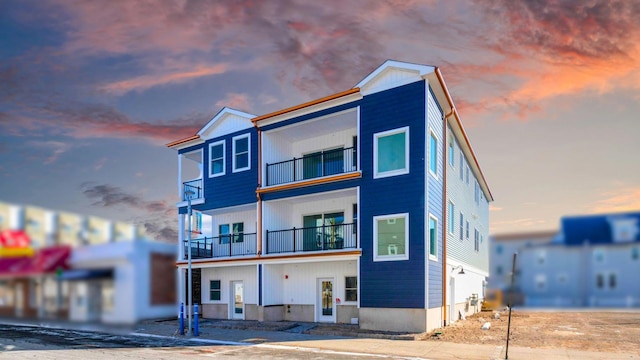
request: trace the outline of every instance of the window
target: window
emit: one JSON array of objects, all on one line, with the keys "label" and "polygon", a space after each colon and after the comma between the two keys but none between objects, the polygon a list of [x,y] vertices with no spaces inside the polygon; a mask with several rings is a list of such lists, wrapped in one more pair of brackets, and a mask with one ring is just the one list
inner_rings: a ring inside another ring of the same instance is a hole
[{"label": "window", "polygon": [[469,178],[470,172],[469,166],[466,166],[466,183],[468,186],[469,182]]},{"label": "window", "polygon": [[209,157],[210,161],[209,172],[209,177],[212,177],[225,175],[225,141],[218,141],[220,142],[215,142],[209,145]]},{"label": "window", "polygon": [[640,257],[640,248],[636,247],[633,247],[631,250],[631,256],[632,260],[638,260]]},{"label": "window", "polygon": [[437,170],[438,148],[438,142],[437,138],[433,132],[430,133],[429,160],[429,169],[432,174],[432,175],[437,177]]},{"label": "window", "polygon": [[610,289],[615,289],[617,284],[616,274],[614,273],[610,273],[609,276],[609,285]]},{"label": "window", "polygon": [[374,178],[378,178],[399,175],[409,173],[409,127],[396,129],[374,134]]},{"label": "window", "polygon": [[503,270],[502,266],[497,266],[496,270],[496,274],[498,275],[502,275],[503,274]]},{"label": "window", "polygon": [[496,253],[498,254],[502,254],[503,250],[503,246],[500,244],[496,246]]},{"label": "window", "polygon": [[221,281],[219,280],[211,280],[210,283],[210,300],[213,301],[220,301],[221,299]]},{"label": "window", "polygon": [[429,217],[429,258],[433,260],[437,260],[438,256],[437,247],[437,219],[431,215]]},{"label": "window", "polygon": [[232,238],[233,243],[243,242],[244,225],[241,221],[240,223],[226,224],[219,224],[219,244],[228,244]]},{"label": "window", "polygon": [[233,172],[237,172],[246,170],[250,169],[250,134],[245,134],[233,138],[233,145],[232,143],[233,151]]},{"label": "window", "polygon": [[466,238],[468,241],[469,237],[469,222],[467,219],[466,224]]},{"label": "window", "polygon": [[474,182],[474,200],[477,206],[479,203],[479,191],[480,193],[479,185],[476,180],[476,182]]},{"label": "window", "polygon": [[408,244],[409,246],[408,231],[409,227],[408,220],[408,213],[380,216],[374,216],[374,261],[408,260]]},{"label": "window", "polygon": [[474,250],[477,252],[479,252],[479,240],[480,236],[479,235],[479,231],[476,229],[474,229]]},{"label": "window", "polygon": [[353,221],[353,226],[352,233],[355,234],[357,233],[358,214],[357,204],[353,204],[352,209],[353,217],[352,215]]},{"label": "window", "polygon": [[448,214],[449,230],[448,230],[450,234],[454,234],[455,228],[455,212],[454,205],[450,200],[449,203],[449,210]]},{"label": "window", "polygon": [[545,263],[546,259],[546,252],[543,250],[539,250],[537,253],[537,262],[539,265],[543,265]]},{"label": "window", "polygon": [[353,301],[353,302],[357,301],[357,277],[355,276],[347,276],[349,277],[345,277],[345,301]]},{"label": "window", "polygon": [[455,166],[454,149],[454,142],[452,138],[449,143],[449,154],[448,152],[449,162],[450,166],[454,167]]},{"label": "window", "polygon": [[599,272],[596,276],[596,285],[598,289],[602,289],[604,286],[604,275],[600,273]]},{"label": "window", "polygon": [[464,181],[464,156],[461,150],[460,161],[459,172],[460,176],[460,180],[463,181]]},{"label": "window", "polygon": [[464,216],[462,212],[460,212],[460,240],[463,240],[464,238]]},{"label": "window", "polygon": [[599,263],[603,263],[604,261],[604,251],[601,249],[595,249],[593,253],[594,258],[595,262]]},{"label": "window", "polygon": [[542,291],[546,290],[546,275],[542,274],[538,274],[535,278],[535,286],[537,291]]}]

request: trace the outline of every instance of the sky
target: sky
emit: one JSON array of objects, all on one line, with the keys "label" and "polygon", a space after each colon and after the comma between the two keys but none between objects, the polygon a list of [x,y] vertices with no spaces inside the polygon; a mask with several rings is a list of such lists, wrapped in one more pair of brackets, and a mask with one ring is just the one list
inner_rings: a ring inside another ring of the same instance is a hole
[{"label": "sky", "polygon": [[154,238],[171,241],[177,240],[177,153],[164,144],[194,134],[225,106],[260,115],[351,88],[387,59],[439,66],[445,78],[495,201],[490,206],[490,230],[491,234],[558,229],[560,216],[640,210],[640,41],[640,1],[489,0],[485,1],[332,1],[262,1],[156,0],[152,1],[0,0],[0,201],[32,205],[142,224]]}]

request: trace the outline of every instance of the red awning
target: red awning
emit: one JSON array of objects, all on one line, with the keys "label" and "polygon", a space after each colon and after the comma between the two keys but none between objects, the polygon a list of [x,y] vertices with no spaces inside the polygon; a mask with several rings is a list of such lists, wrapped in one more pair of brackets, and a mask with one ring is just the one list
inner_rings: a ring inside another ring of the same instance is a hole
[{"label": "red awning", "polygon": [[0,277],[4,278],[13,277],[25,277],[45,274],[55,272],[58,268],[65,269],[70,269],[67,262],[71,252],[71,247],[67,246],[56,246],[42,249],[36,252],[35,256],[31,258],[26,257],[14,258],[4,258],[0,259]]},{"label": "red awning", "polygon": [[20,230],[15,230],[7,229],[0,232],[0,247],[16,248],[29,247],[30,243],[30,240],[28,236],[24,231]]}]

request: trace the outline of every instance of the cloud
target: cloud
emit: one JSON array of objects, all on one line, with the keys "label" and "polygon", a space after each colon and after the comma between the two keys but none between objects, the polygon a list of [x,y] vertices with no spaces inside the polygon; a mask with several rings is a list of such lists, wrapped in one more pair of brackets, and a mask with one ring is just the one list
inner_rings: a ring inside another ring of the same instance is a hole
[{"label": "cloud", "polygon": [[220,100],[215,105],[221,108],[226,106],[235,109],[241,110],[250,113],[249,96],[243,93],[227,93],[225,98]]},{"label": "cloud", "polygon": [[601,194],[602,199],[595,202],[592,207],[591,211],[599,213],[624,212],[625,211],[636,211],[640,209],[640,187],[628,187],[605,192]]},{"label": "cloud", "polygon": [[217,64],[215,65],[200,65],[191,70],[167,73],[161,73],[149,75],[138,76],[130,79],[112,82],[102,86],[101,89],[109,93],[120,95],[133,90],[140,91],[148,89],[156,86],[177,83],[182,83],[194,79],[224,73],[230,68],[227,64]]},{"label": "cloud", "polygon": [[175,242],[178,237],[177,225],[175,219],[177,212],[175,207],[162,200],[147,200],[140,196],[125,191],[118,187],[106,184],[98,184],[90,182],[86,182],[80,185],[81,192],[90,200],[93,201],[92,205],[113,208],[125,208],[138,210],[143,213],[134,219],[135,223],[144,227],[147,232],[155,239],[164,241]]},{"label": "cloud", "polygon": [[93,167],[95,171],[101,170],[104,166],[108,160],[106,157],[103,157],[96,161]]},{"label": "cloud", "polygon": [[43,164],[48,165],[55,163],[61,155],[67,152],[71,147],[71,145],[63,142],[50,140],[48,141],[29,141],[28,145],[35,148],[38,148],[44,151],[49,155],[45,157]]},{"label": "cloud", "polygon": [[502,207],[498,207],[493,205],[489,205],[489,211],[500,211],[504,209]]}]

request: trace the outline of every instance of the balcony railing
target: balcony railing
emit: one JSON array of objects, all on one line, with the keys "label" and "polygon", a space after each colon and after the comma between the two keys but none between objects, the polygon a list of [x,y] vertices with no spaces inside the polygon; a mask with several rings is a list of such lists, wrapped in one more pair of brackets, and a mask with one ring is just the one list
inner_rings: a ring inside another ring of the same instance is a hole
[{"label": "balcony railing", "polygon": [[274,231],[267,231],[266,236],[267,241],[266,254],[281,253],[317,251],[327,251],[354,248],[358,248],[356,229],[355,224],[337,224],[335,225],[327,225],[316,227],[308,227]]},{"label": "balcony railing", "polygon": [[[243,256],[256,254],[256,233],[242,233],[238,234],[223,235],[215,237],[206,237],[191,240],[191,251],[192,259],[212,258],[223,257]],[[188,259],[188,241],[184,239],[184,259]]]},{"label": "balcony railing", "polygon": [[357,158],[356,149],[352,147],[325,151],[309,154],[302,157],[271,164],[267,164],[266,179],[267,186],[277,185],[286,183],[351,172],[357,170]]},{"label": "balcony railing", "polygon": [[191,200],[203,198],[203,194],[202,179],[197,179],[189,181],[183,183],[183,200],[186,201],[188,197],[187,194],[190,193],[193,195],[190,195]]}]

